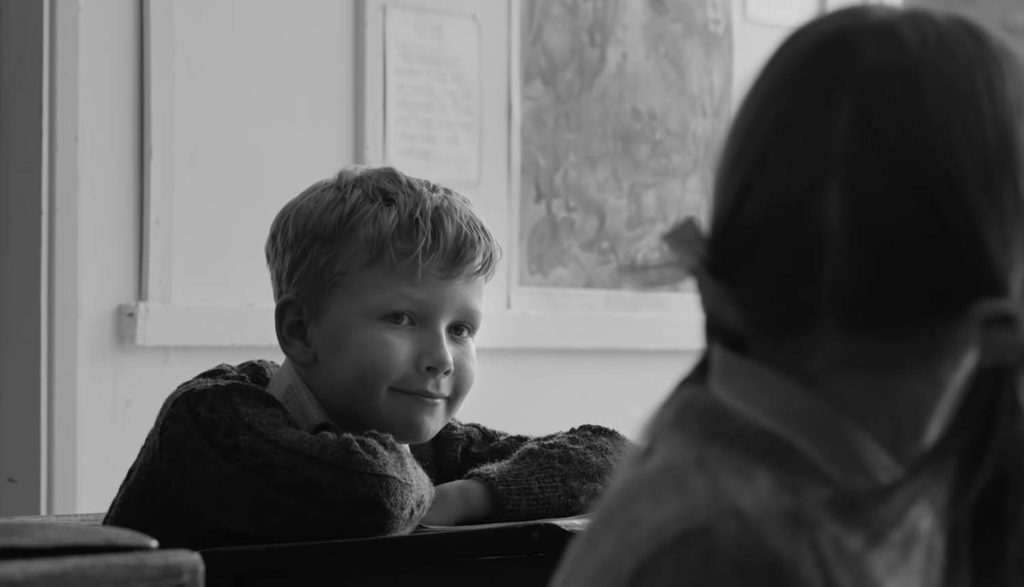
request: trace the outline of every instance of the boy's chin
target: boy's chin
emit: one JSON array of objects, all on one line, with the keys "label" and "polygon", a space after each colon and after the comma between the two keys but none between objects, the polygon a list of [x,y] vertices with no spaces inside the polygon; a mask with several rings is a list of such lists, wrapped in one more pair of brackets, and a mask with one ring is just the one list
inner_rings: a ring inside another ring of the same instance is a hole
[{"label": "boy's chin", "polygon": [[428,442],[443,428],[447,421],[442,421],[438,422],[428,422],[393,427],[391,434],[399,443],[411,445],[420,444]]}]

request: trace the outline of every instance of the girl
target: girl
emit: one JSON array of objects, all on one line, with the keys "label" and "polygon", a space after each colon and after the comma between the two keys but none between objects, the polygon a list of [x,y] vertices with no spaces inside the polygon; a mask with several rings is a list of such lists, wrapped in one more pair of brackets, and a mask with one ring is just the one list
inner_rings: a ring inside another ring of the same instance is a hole
[{"label": "girl", "polygon": [[1007,586],[1024,584],[1024,430],[1018,394],[1022,347],[1020,316],[1024,278],[1024,76],[1008,48],[990,33],[959,16],[864,5],[827,14],[794,32],[771,58],[740,108],[723,151],[716,183],[710,237],[705,244],[691,222],[678,227],[667,239],[698,280],[707,319],[707,350],[655,417],[642,450],[621,470],[588,531],[572,545],[555,580],[556,585],[664,585]]}]

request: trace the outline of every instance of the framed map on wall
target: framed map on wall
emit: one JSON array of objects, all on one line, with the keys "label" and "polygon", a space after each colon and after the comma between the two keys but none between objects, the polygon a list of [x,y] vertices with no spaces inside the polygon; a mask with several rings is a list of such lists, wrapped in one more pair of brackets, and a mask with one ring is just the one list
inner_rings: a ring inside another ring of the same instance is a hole
[{"label": "framed map on wall", "polygon": [[513,279],[520,300],[544,298],[547,310],[558,297],[576,309],[581,302],[593,309],[651,309],[654,298],[641,294],[681,292],[684,284],[653,281],[647,269],[665,253],[660,236],[680,218],[707,215],[715,155],[729,121],[732,77],[731,2],[727,0],[525,0],[513,5],[514,28],[512,56],[512,179],[519,184],[513,194],[517,238]]}]

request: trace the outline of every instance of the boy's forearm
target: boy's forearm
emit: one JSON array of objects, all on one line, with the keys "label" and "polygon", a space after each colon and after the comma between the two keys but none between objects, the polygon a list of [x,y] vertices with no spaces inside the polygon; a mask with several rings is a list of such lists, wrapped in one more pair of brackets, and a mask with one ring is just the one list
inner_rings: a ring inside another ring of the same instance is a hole
[{"label": "boy's forearm", "polygon": [[481,522],[489,518],[493,509],[493,500],[488,487],[476,479],[463,479],[442,484],[435,487],[435,495],[433,503],[421,523],[429,525],[450,525],[471,524]]},{"label": "boy's forearm", "polygon": [[629,441],[615,431],[601,426],[586,425],[567,431],[539,437],[506,434],[475,424],[463,424],[454,420],[429,443],[411,447],[414,456],[424,467],[437,487],[442,487],[452,480],[475,480],[487,487],[491,505],[485,521],[509,521],[575,515],[587,510],[606,485],[612,472],[630,447]]},{"label": "boy's forearm", "polygon": [[574,515],[587,511],[606,486],[612,473],[631,446],[629,441],[613,430],[604,427],[587,425],[568,431],[534,439],[524,445],[509,458],[478,467],[467,474],[467,478],[476,479],[488,487],[492,501],[491,521],[520,520]]}]

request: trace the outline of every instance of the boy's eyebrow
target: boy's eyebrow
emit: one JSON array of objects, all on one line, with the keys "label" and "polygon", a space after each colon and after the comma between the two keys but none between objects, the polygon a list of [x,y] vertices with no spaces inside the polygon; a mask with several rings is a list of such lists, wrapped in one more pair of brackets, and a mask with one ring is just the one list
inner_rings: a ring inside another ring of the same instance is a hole
[{"label": "boy's eyebrow", "polygon": [[[385,302],[403,301],[407,301],[416,303],[428,300],[430,296],[423,293],[418,288],[412,287],[399,287],[399,288],[387,290],[380,294],[379,299]],[[479,323],[483,317],[483,313],[481,308],[475,305],[466,307],[462,310],[471,316],[473,321]]]}]

